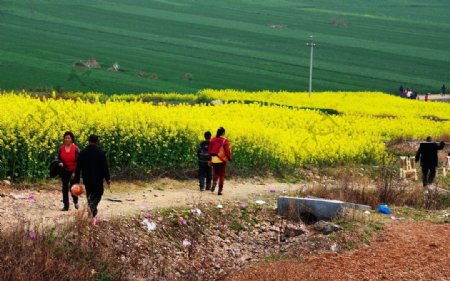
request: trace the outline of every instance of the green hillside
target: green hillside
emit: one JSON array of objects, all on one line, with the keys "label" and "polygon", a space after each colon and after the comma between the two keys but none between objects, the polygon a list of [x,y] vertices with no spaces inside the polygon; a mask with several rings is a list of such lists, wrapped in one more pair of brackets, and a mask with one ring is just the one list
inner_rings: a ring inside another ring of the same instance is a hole
[{"label": "green hillside", "polygon": [[[393,92],[401,85],[415,88],[420,91],[438,92],[443,83],[450,84],[450,0],[411,1],[405,0],[370,1],[366,0],[229,0],[225,1],[207,0],[46,0],[0,0],[0,89],[55,89],[105,92],[109,93],[160,92],[193,92],[205,88],[229,88],[249,90],[275,90],[304,91],[308,89],[309,62],[309,49],[306,45],[309,35],[313,35],[318,44],[315,49],[314,90],[377,90]],[[91,56],[101,64],[101,69],[73,68],[74,63],[82,59],[84,63]],[[117,62],[123,71],[113,72],[106,70]]]}]

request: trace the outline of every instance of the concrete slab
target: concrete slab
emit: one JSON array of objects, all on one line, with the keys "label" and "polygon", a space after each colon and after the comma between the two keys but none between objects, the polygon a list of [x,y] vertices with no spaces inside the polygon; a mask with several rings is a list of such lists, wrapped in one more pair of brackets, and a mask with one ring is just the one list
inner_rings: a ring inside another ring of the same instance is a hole
[{"label": "concrete slab", "polygon": [[330,200],[319,198],[302,198],[294,197],[280,196],[277,200],[277,206],[278,214],[284,217],[295,218],[300,218],[304,214],[311,214],[315,216],[318,220],[330,220],[341,214],[342,210],[344,206],[344,202],[337,200]]},{"label": "concrete slab", "polygon": [[369,211],[372,209],[371,206],[367,205],[358,204],[352,203],[344,202],[343,207],[356,210]]},{"label": "concrete slab", "polygon": [[295,197],[281,196],[278,197],[277,206],[278,214],[282,216],[299,218],[301,214],[308,213],[314,215],[317,219],[322,220],[331,220],[342,212],[342,208],[346,208],[363,211],[370,211],[371,207],[367,205],[358,204],[345,202],[337,200],[331,200],[320,198],[313,197],[311,198],[301,198]]}]

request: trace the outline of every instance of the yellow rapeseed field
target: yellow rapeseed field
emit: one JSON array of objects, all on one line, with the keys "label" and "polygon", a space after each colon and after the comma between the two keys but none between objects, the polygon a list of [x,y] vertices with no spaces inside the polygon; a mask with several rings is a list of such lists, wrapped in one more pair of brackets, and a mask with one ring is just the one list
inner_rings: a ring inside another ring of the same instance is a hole
[{"label": "yellow rapeseed field", "polygon": [[115,172],[133,170],[144,173],[158,173],[175,168],[194,169],[196,165],[196,145],[202,139],[203,131],[210,130],[214,133],[219,126],[225,127],[235,156],[232,166],[235,170],[265,172],[288,173],[305,164],[320,165],[332,165],[349,161],[361,163],[377,163],[386,152],[385,141],[401,137],[422,138],[428,135],[439,137],[450,133],[450,123],[446,121],[434,121],[429,118],[450,119],[450,105],[444,104],[402,99],[381,93],[314,93],[310,99],[306,93],[265,92],[251,93],[228,90],[221,91],[205,90],[197,94],[189,95],[170,94],[166,99],[184,101],[220,100],[227,101],[222,105],[147,103],[145,99],[165,101],[164,94],[142,95],[134,101],[129,95],[111,97],[101,102],[93,93],[89,99],[82,99],[83,94],[73,94],[71,99],[37,98],[27,94],[2,93],[0,97],[0,178],[25,179],[42,178],[46,176],[48,165],[55,156],[64,132],[70,130],[76,135],[78,146],[83,147],[89,135],[95,133],[101,137],[101,146],[107,151],[110,163]]}]

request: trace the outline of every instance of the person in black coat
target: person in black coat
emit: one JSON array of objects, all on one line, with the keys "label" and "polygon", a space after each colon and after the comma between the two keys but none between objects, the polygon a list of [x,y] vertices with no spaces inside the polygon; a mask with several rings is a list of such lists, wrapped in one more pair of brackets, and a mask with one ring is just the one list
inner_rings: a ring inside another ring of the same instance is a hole
[{"label": "person in black coat", "polygon": [[418,162],[420,158],[420,163],[422,168],[423,186],[426,187],[427,185],[432,183],[436,174],[436,168],[438,165],[438,150],[444,149],[445,143],[442,141],[438,144],[432,140],[431,136],[426,137],[426,142],[421,143],[415,157],[415,161]]},{"label": "person in black coat", "polygon": [[80,182],[80,175],[83,179],[83,182],[85,186],[88,203],[91,213],[94,218],[97,214],[97,207],[101,199],[104,192],[103,182],[106,180],[107,184],[110,185],[110,175],[105,152],[98,147],[98,136],[92,134],[89,138],[89,145],[81,151],[78,158],[78,162],[76,170],[76,182]]}]

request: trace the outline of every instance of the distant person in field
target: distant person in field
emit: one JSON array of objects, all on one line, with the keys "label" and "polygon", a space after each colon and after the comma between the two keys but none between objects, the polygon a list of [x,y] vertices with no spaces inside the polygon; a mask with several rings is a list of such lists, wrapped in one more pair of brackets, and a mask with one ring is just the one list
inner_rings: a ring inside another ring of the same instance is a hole
[{"label": "distant person in field", "polygon": [[110,175],[105,152],[98,147],[99,139],[98,135],[90,135],[88,142],[89,142],[88,146],[81,151],[79,155],[77,168],[76,171],[76,181],[79,182],[81,176],[83,180],[83,184],[85,185],[87,200],[92,216],[94,219],[93,224],[96,222],[95,218],[98,212],[97,207],[101,199],[104,192],[103,184],[105,179],[108,185],[110,185]]},{"label": "distant person in field", "polygon": [[403,86],[401,85],[400,84],[399,91],[400,96],[403,94],[404,90]]},{"label": "distant person in field", "polygon": [[406,94],[407,99],[408,98],[412,98],[411,97],[413,94],[413,90],[411,89],[409,89]]},{"label": "distant person in field", "polygon": [[[60,211],[69,211],[69,197],[70,187],[74,184],[75,176],[75,171],[77,166],[77,162],[79,154],[79,149],[75,144],[75,138],[73,132],[68,131],[63,134],[63,145],[61,145],[58,151],[58,159],[62,162],[58,163],[61,168],[62,191],[64,207]],[[72,195],[72,197],[75,209],[79,209],[78,201],[78,197]]]},{"label": "distant person in field", "polygon": [[425,94],[424,100],[427,101],[428,101],[430,93],[426,93],[428,94]]},{"label": "distant person in field", "polygon": [[226,167],[227,162],[232,160],[232,155],[230,146],[230,142],[225,138],[225,129],[221,126],[217,131],[216,136],[210,141],[209,150],[209,155],[211,156],[211,160],[213,168],[213,184],[210,192],[214,192],[218,182],[219,186],[218,195],[222,195],[224,184],[225,173]]},{"label": "distant person in field", "polygon": [[445,96],[446,92],[446,87],[444,83],[441,88],[441,95],[444,96]]},{"label": "distant person in field", "polygon": [[436,168],[438,165],[438,151],[444,148],[445,144],[442,140],[439,144],[435,143],[430,135],[426,138],[426,142],[421,143],[415,157],[415,161],[418,162],[420,159],[421,169],[422,167],[423,186],[425,187],[430,184],[432,184],[436,174]]},{"label": "distant person in field", "polygon": [[212,167],[210,166],[211,162],[211,158],[209,154],[209,148],[211,136],[211,131],[204,132],[204,138],[205,140],[200,143],[197,150],[198,163],[199,167],[199,175],[198,173],[200,191],[204,191],[206,186],[206,190],[211,190],[212,173]]}]

